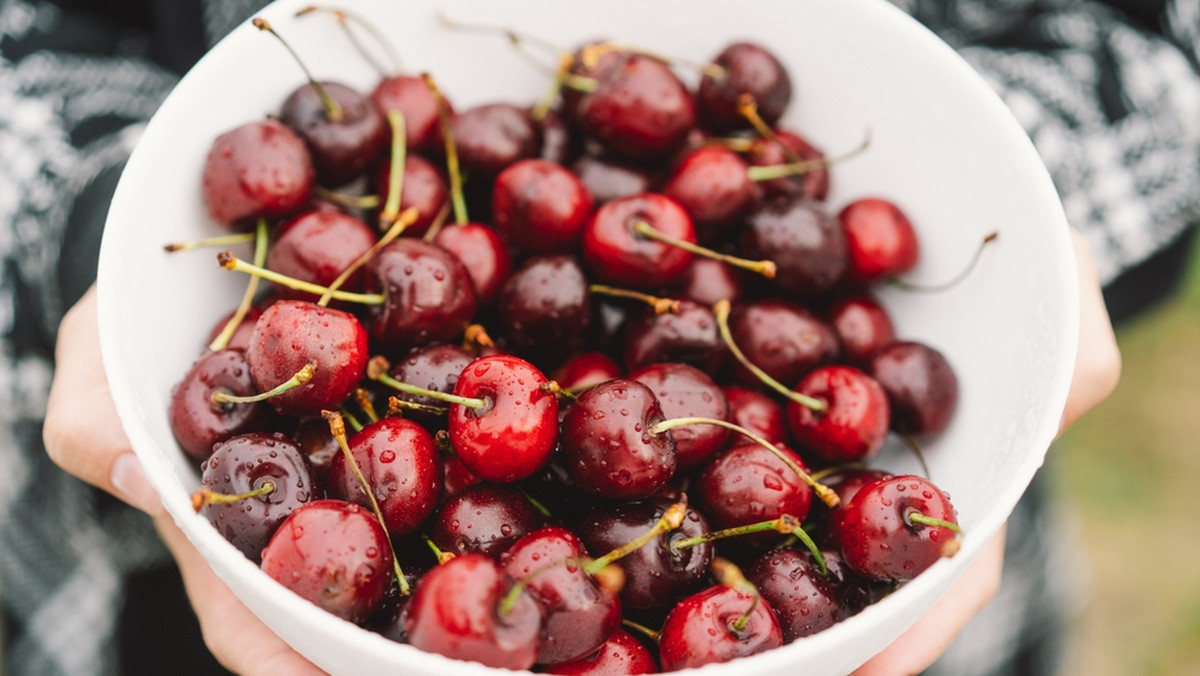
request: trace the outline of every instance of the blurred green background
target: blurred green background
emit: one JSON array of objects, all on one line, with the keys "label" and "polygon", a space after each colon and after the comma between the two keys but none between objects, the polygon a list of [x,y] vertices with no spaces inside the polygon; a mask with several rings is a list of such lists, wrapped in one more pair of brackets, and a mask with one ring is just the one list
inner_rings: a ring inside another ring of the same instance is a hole
[{"label": "blurred green background", "polygon": [[1120,327],[1117,334],[1123,358],[1122,381],[1113,395],[1070,430],[1048,460],[1057,492],[1080,535],[1089,567],[1085,604],[1073,628],[1066,674],[1111,675],[1200,675],[1200,263],[1200,249],[1197,245],[1183,290],[1168,302]]}]

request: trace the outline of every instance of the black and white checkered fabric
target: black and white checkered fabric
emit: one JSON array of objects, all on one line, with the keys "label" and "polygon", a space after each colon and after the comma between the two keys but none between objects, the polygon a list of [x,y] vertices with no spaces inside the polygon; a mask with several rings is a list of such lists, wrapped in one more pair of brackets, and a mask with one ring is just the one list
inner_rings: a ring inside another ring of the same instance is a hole
[{"label": "black and white checkered fabric", "polygon": [[[169,562],[147,519],[54,468],[43,453],[40,427],[52,372],[53,338],[65,305],[75,298],[69,279],[79,266],[61,269],[66,233],[105,205],[88,204],[87,195],[115,175],[138,137],[139,124],[151,115],[175,82],[174,76],[152,64],[134,41],[109,56],[86,56],[36,47],[61,28],[62,12],[46,1],[0,0],[0,330],[4,337],[0,367],[0,592],[6,617],[20,628],[3,652],[7,673],[19,676],[118,674],[114,632],[126,575]],[[1114,10],[1090,0],[894,0],[957,48],[997,89],[1029,133],[1051,171],[1071,222],[1087,235],[1106,281],[1167,245],[1196,218],[1200,203],[1200,84],[1196,61],[1200,37],[1200,0],[1169,0],[1159,34],[1135,27]],[[1070,595],[1062,584],[1047,584],[1046,570],[1073,568],[1033,535],[1050,528],[1043,510],[1018,513],[1021,550],[1008,557],[1011,581],[985,616],[945,658],[945,674],[987,673],[1011,657],[1014,647],[1053,622]],[[263,4],[258,0],[208,0],[202,3],[205,39],[209,45]]]}]

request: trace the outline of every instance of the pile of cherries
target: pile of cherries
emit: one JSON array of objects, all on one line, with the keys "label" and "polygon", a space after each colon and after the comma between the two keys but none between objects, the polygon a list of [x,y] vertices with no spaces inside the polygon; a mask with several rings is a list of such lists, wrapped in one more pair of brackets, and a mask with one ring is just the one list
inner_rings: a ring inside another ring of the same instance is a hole
[{"label": "pile of cherries", "polygon": [[681,65],[639,49],[597,41],[560,58],[551,91],[535,106],[494,103],[455,111],[428,75],[387,74],[368,95],[336,82],[304,83],[269,118],[246,123],[216,138],[204,167],[202,192],[211,218],[231,232],[214,243],[255,242],[253,261],[222,251],[221,266],[251,273],[244,304],[213,328],[209,347],[175,389],[169,415],[177,440],[203,471],[194,503],[229,541],[279,582],[332,614],[421,649],[497,667],[569,674],[651,673],[725,661],[786,644],[851,616],[957,548],[960,533],[947,497],[926,479],[867,467],[891,433],[916,443],[945,429],[958,399],[954,373],[937,349],[899,338],[871,286],[904,274],[918,260],[917,240],[909,220],[892,201],[869,196],[833,210],[826,202],[834,163],[798,132],[778,124],[793,96],[789,73],[767,49],[745,41],[727,46],[703,67]]}]

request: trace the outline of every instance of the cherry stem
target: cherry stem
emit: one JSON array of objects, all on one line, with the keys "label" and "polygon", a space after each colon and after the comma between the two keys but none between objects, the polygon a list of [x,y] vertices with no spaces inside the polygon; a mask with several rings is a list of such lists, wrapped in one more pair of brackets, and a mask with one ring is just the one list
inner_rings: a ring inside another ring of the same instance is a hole
[{"label": "cherry stem", "polygon": [[410,207],[400,214],[399,218],[392,223],[388,231],[374,244],[341,272],[325,291],[317,302],[318,306],[325,307],[339,293],[338,289],[359,269],[368,262],[382,249],[399,237],[418,217],[419,213],[417,207]]},{"label": "cherry stem", "polygon": [[379,417],[370,396],[370,393],[364,388],[360,387],[355,390],[354,396],[357,404],[372,423],[379,421]]},{"label": "cherry stem", "polygon": [[956,523],[929,516],[919,512],[912,512],[905,515],[906,521],[915,524],[931,527],[938,527],[950,530],[960,536],[963,534],[961,527]]},{"label": "cherry stem", "polygon": [[558,100],[567,78],[572,61],[569,55],[564,54],[560,58],[560,65],[554,71],[551,85],[531,111],[529,116],[536,122],[541,122]]},{"label": "cherry stem", "polygon": [[392,557],[393,568],[397,579],[401,595],[409,595],[411,591],[410,586],[400,566],[392,538],[378,502],[371,488],[349,448],[346,437],[346,432],[342,416],[336,411],[322,411],[322,415],[329,424],[331,433],[336,440],[347,463],[351,469],[361,490],[366,496],[378,522],[383,529]]},{"label": "cherry stem", "polygon": [[748,610],[730,624],[730,628],[734,634],[740,637],[744,634],[747,623],[758,605],[761,597],[756,587],[748,580],[737,566],[726,559],[715,556],[710,565],[710,570],[719,583],[723,585],[752,596],[753,600]]},{"label": "cherry stem", "polygon": [[505,595],[498,606],[499,614],[508,615],[513,609],[518,599],[532,581],[538,576],[560,566],[579,566],[579,558],[573,556],[557,561],[550,562],[536,568],[523,577],[515,581],[513,585]]},{"label": "cherry stem", "polygon": [[636,220],[633,225],[634,231],[640,235],[698,255],[722,262],[735,267],[759,274],[769,279],[773,279],[776,274],[776,266],[774,262],[769,260],[753,261],[720,253],[700,246],[695,243],[673,237],[660,232],[649,223],[643,220]]},{"label": "cherry stem", "polygon": [[523,496],[529,504],[545,518],[549,519],[553,516],[548,508],[540,501],[534,497],[525,489],[514,484],[517,489]]},{"label": "cherry stem", "polygon": [[388,373],[390,365],[385,357],[378,355],[369,360],[367,368],[367,378],[379,382],[401,392],[418,396],[423,396],[474,409],[482,408],[488,404],[482,399],[460,396],[420,387],[399,381],[394,378]]},{"label": "cherry stem", "polygon": [[401,415],[402,410],[412,410],[435,415],[446,415],[448,412],[448,408],[432,406],[429,405],[406,401],[394,396],[390,396],[388,402],[389,406],[388,415],[391,416]]},{"label": "cherry stem", "polygon": [[930,471],[925,456],[921,447],[916,440],[911,434],[906,432],[898,434],[912,452],[913,452],[922,468],[926,480],[930,478]]},{"label": "cherry stem", "polygon": [[402,112],[398,110],[388,111],[387,117],[392,133],[391,153],[389,169],[389,179],[387,199],[379,217],[379,230],[388,230],[398,217],[401,201],[406,158],[406,121]]},{"label": "cherry stem", "polygon": [[600,284],[591,284],[588,289],[592,293],[612,297],[632,299],[651,305],[657,315],[668,314],[677,314],[680,309],[680,300],[660,297],[632,290],[618,288]]},{"label": "cherry stem", "polygon": [[705,140],[706,144],[711,145],[720,146],[736,152],[740,152],[744,153],[749,152],[755,147],[756,140],[748,138],[726,137],[713,137]]},{"label": "cherry stem", "polygon": [[444,140],[448,173],[450,182],[451,199],[456,223],[461,225],[468,222],[467,210],[463,196],[462,179],[457,150],[452,128],[449,108],[432,75],[428,73],[422,73],[422,77],[433,95],[437,104],[440,125]]},{"label": "cherry stem", "polygon": [[444,202],[432,222],[429,228],[423,236],[423,240],[430,243],[434,242],[438,233],[440,232],[449,216],[451,205],[449,202]]},{"label": "cherry stem", "polygon": [[657,631],[628,619],[622,618],[622,625],[645,636],[655,643],[659,643],[660,641],[661,633]]},{"label": "cherry stem", "polygon": [[780,449],[761,436],[741,426],[724,420],[700,417],[681,417],[658,422],[649,428],[649,433],[658,436],[672,429],[692,425],[702,424],[718,426],[738,433],[753,441],[772,453],[813,490],[821,501],[831,508],[837,507],[840,503],[840,499],[835,491],[815,480]]},{"label": "cherry stem", "polygon": [[726,298],[714,304],[713,311],[720,333],[729,350],[740,363],[768,386],[789,399],[816,412],[822,412],[828,409],[828,405],[825,401],[804,395],[788,388],[775,379],[749,360],[737,345],[730,330],[728,321],[731,308],[731,304]]},{"label": "cherry stem", "polygon": [[737,105],[738,111],[755,129],[763,138],[778,145],[792,163],[799,163],[804,161],[793,148],[783,142],[771,127],[767,125],[758,113],[757,104],[753,96],[748,93],[744,93],[739,96]]},{"label": "cherry stem", "polygon": [[464,332],[464,347],[468,349],[483,348],[494,348],[495,344],[485,328],[482,324],[470,324]]},{"label": "cherry stem", "polygon": [[164,245],[164,250],[168,252],[174,252],[188,250],[205,247],[225,247],[238,244],[247,243],[255,241],[256,237],[255,233],[248,232],[214,237],[205,239],[186,242],[172,243]]},{"label": "cherry stem", "polygon": [[276,490],[275,484],[269,480],[263,482],[258,488],[239,494],[224,494],[215,492],[207,487],[201,487],[192,494],[192,506],[198,514],[207,504],[230,504],[253,498],[268,496]]},{"label": "cherry stem", "polygon": [[440,549],[432,539],[428,535],[422,534],[421,536],[426,545],[428,546],[436,558],[439,565],[443,564],[453,559],[456,555],[451,552],[447,552]]},{"label": "cherry stem", "polygon": [[800,520],[789,514],[781,514],[778,518],[709,532],[676,541],[671,545],[677,549],[685,549],[722,539],[770,531],[787,535],[791,534],[802,525]]},{"label": "cherry stem", "polygon": [[871,139],[869,130],[860,145],[849,151],[839,156],[831,158],[822,157],[809,160],[800,160],[778,165],[755,166],[747,168],[747,174],[750,179],[757,182],[771,180],[784,177],[801,175],[849,160],[865,151],[869,147]]},{"label": "cherry stem", "polygon": [[554,54],[562,54],[567,50],[542,38],[530,34],[520,33],[512,29],[501,26],[476,22],[469,22],[453,18],[439,10],[436,14],[437,19],[443,27],[454,30],[505,35],[511,42],[524,42],[541,48]]},{"label": "cherry stem", "polygon": [[[283,275],[260,266],[248,263],[238,258],[229,250],[218,254],[218,262],[226,269],[255,275],[289,288],[321,296],[331,288]],[[334,291],[331,295],[332,299],[371,305],[381,305],[387,300],[383,294],[365,294],[341,291]]]},{"label": "cherry stem", "polygon": [[557,395],[568,400],[573,403],[578,401],[576,394],[567,389],[562,387],[557,381],[550,380],[539,384],[539,390],[544,393]]},{"label": "cherry stem", "polygon": [[211,402],[216,405],[231,404],[244,404],[261,402],[284,393],[309,382],[312,378],[318,362],[310,361],[290,378],[268,391],[254,395],[246,396],[233,395],[223,390],[215,390],[210,398]]},{"label": "cherry stem", "polygon": [[683,502],[677,502],[667,508],[663,515],[654,526],[633,540],[588,563],[583,570],[591,577],[610,564],[639,549],[665,532],[677,529],[681,526],[687,511],[687,505]]},{"label": "cherry stem", "polygon": [[339,412],[350,425],[355,432],[361,431],[364,427],[364,425],[344,407]]},{"label": "cherry stem", "polygon": [[998,239],[998,232],[994,231],[986,235],[975,251],[973,256],[965,268],[952,278],[944,282],[931,285],[923,285],[896,278],[889,280],[890,284],[904,290],[918,292],[940,292],[950,289],[962,282],[978,264],[987,245]]},{"label": "cherry stem", "polygon": [[360,196],[348,195],[334,191],[319,185],[313,185],[314,194],[319,198],[332,203],[343,208],[363,210],[377,208],[380,204],[380,197],[377,195],[364,195]]},{"label": "cherry stem", "polygon": [[[259,281],[258,277],[251,277],[244,292],[240,303],[222,329],[209,345],[209,351],[215,351],[227,347],[237,329],[245,318],[253,305],[254,299],[258,292]],[[268,227],[265,219],[259,219],[254,233],[255,241],[254,263],[261,267],[265,264],[267,253],[269,237]]]},{"label": "cherry stem", "polygon": [[[381,77],[387,77],[391,74],[403,71],[402,61],[390,42],[378,29],[375,24],[356,14],[344,9],[315,6],[308,6],[298,11],[295,16],[299,17],[311,13],[321,11],[333,14],[350,42],[359,53]],[[367,50],[349,26],[351,22],[368,32],[386,54],[392,65],[392,70],[388,70],[380,64],[376,58]]]},{"label": "cherry stem", "polygon": [[338,123],[344,119],[344,110],[328,93],[324,87],[315,79],[303,61],[290,45],[266,20],[256,16],[252,21],[253,25],[260,30],[268,32],[278,39],[292,56],[303,71],[309,82],[325,107],[326,117],[329,122]]}]

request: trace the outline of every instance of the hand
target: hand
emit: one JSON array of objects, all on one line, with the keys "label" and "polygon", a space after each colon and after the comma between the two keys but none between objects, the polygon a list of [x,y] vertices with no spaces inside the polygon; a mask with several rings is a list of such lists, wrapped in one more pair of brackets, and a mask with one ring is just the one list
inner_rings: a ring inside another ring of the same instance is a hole
[{"label": "hand", "polygon": [[[973,564],[939,602],[906,633],[854,672],[855,676],[884,676],[896,674],[916,674],[933,664],[970,620],[992,599],[999,587],[1003,560],[1004,528],[985,547]],[[1081,235],[1072,229],[1072,236],[1079,276],[1080,298],[1080,332],[1074,372],[1060,426],[1060,433],[1111,394],[1120,378],[1121,360],[1113,330],[1102,296],[1099,276],[1091,253]]]},{"label": "hand", "polygon": [[101,364],[96,308],[95,286],[65,316],[60,326],[56,353],[57,367],[50,394],[44,428],[45,447],[52,460],[69,473],[108,492],[152,516],[159,533],[176,560],[208,646],[219,662],[232,671],[250,676],[274,674],[319,675],[324,673],[291,649],[244,606],[222,582],[161,507],[158,496],[148,481],[122,430]]}]

